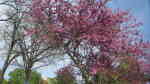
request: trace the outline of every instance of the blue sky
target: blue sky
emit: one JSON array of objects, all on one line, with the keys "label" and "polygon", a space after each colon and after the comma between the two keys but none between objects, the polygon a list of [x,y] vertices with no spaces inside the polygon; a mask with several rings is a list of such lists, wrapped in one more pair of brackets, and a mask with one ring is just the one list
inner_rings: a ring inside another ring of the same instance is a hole
[{"label": "blue sky", "polygon": [[[126,9],[124,10],[129,9],[130,9],[134,16],[136,16],[138,20],[143,22],[144,24],[145,25],[141,26],[142,29],[141,30],[144,35],[144,39],[146,40],[150,40],[150,27],[149,29],[150,25],[150,0],[111,0],[113,1],[108,4],[110,7],[117,8]],[[48,67],[47,67],[39,69],[38,72],[43,73],[41,74],[45,77],[54,77],[55,75],[56,70],[60,67],[64,66],[64,63],[62,62],[59,63]],[[10,67],[8,71],[8,72],[12,70],[12,67]],[[3,62],[0,62],[0,66],[1,64]],[[66,63],[68,62],[64,62]]]},{"label": "blue sky", "polygon": [[110,6],[114,8],[119,8],[123,9],[128,10],[128,9],[132,11],[130,12],[132,12],[134,16],[136,16],[138,20],[143,22],[144,23],[142,27],[141,25],[141,30],[144,35],[144,39],[146,40],[150,40],[150,27],[149,29],[150,25],[150,0],[112,0],[111,4],[110,2],[109,5]]}]

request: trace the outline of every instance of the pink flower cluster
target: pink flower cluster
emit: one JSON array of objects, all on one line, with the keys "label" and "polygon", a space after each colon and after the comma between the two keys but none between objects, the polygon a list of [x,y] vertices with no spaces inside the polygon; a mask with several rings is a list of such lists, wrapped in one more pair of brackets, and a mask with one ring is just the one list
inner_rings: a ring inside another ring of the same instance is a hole
[{"label": "pink flower cluster", "polygon": [[[68,47],[65,51],[72,53],[72,52],[76,54],[73,55],[81,61],[86,60],[86,63],[83,65],[89,66],[90,68],[89,72],[93,73],[91,74],[96,74],[100,69],[99,70],[100,67],[102,71],[102,68],[111,67],[112,66],[106,66],[104,67],[104,65],[111,65],[112,61],[116,59],[128,56],[134,57],[137,59],[142,56],[144,56],[148,57],[150,55],[144,51],[149,48],[150,48],[150,43],[148,42],[144,42],[142,36],[138,30],[137,27],[138,27],[143,24],[141,23],[136,21],[136,19],[128,12],[130,11],[123,11],[119,9],[115,10],[111,8],[106,7],[101,1],[99,2],[90,3],[86,0],[78,0],[78,4],[74,5],[64,0],[32,0],[31,9],[30,13],[32,18],[37,20],[34,21],[39,23],[36,23],[42,25],[43,28],[39,32],[45,31],[45,28],[47,31],[52,30],[55,34],[56,38],[60,40],[61,38],[61,44],[65,44],[67,42],[73,43],[70,45],[66,47]],[[94,55],[94,51],[89,52],[88,49],[83,47],[86,47],[85,46],[92,47],[90,48],[97,47],[97,49],[99,49],[98,55]],[[84,48],[84,49],[81,50],[84,52],[84,50],[88,52],[83,55],[86,57],[82,57],[83,53],[75,51],[70,51],[74,49],[72,48],[77,48],[79,49]],[[56,72],[60,74],[61,74],[65,71],[66,73],[67,68],[66,68]],[[36,31],[34,30],[27,32],[30,34],[32,34]],[[145,67],[143,71],[148,70],[147,65],[143,65]],[[49,39],[47,33],[44,36],[45,39]],[[102,60],[99,58],[103,58]],[[105,58],[109,58],[108,60]],[[46,26],[49,25],[51,26]],[[88,60],[91,59],[93,60]]]}]

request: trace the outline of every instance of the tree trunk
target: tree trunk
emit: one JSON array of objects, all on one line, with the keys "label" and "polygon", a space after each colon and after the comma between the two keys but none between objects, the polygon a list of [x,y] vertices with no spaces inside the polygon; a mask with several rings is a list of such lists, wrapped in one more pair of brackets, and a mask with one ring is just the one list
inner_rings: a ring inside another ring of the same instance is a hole
[{"label": "tree trunk", "polygon": [[25,79],[24,84],[30,84],[30,81],[29,83],[31,75],[31,70],[26,70],[25,73]]},{"label": "tree trunk", "polygon": [[0,79],[0,84],[3,84],[4,78],[3,72],[2,74],[1,72]]},{"label": "tree trunk", "polygon": [[29,81],[30,80],[26,80],[25,79],[24,84],[30,84]]},{"label": "tree trunk", "polygon": [[3,84],[4,79],[4,75],[7,69],[9,64],[7,63],[5,63],[2,69],[2,71],[0,75],[0,84]]}]

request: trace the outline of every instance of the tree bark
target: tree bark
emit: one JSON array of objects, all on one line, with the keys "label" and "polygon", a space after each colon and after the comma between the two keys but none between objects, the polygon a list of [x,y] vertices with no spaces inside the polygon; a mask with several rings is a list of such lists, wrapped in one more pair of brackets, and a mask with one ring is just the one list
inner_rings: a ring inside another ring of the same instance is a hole
[{"label": "tree bark", "polygon": [[26,69],[25,72],[25,79],[24,84],[30,84],[31,73],[31,69]]},{"label": "tree bark", "polygon": [[2,71],[0,77],[0,84],[3,84],[4,78],[5,73],[10,63],[9,61],[5,61],[5,63],[2,69]]},{"label": "tree bark", "polygon": [[4,79],[4,75],[5,74],[1,73],[0,80],[0,84],[3,84]]},{"label": "tree bark", "polygon": [[7,69],[3,70],[0,76],[0,84],[3,84],[4,79],[4,75],[6,71],[6,70]]},{"label": "tree bark", "polygon": [[25,79],[24,84],[30,84],[30,81],[29,83],[31,75],[31,70],[26,70],[25,73]]}]

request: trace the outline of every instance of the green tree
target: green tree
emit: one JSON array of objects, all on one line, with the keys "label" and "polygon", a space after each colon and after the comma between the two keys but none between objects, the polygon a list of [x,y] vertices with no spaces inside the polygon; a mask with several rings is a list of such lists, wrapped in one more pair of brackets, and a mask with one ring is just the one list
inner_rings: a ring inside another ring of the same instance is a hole
[{"label": "green tree", "polygon": [[55,78],[49,78],[48,80],[48,84],[57,84],[57,79]]},{"label": "green tree", "polygon": [[[10,77],[9,82],[11,82],[11,84],[23,84],[25,79],[25,71],[22,69],[16,69],[9,74]],[[30,84],[40,84],[41,79],[41,75],[35,71],[32,71],[31,75],[32,73],[31,77],[30,82],[29,80]]]},{"label": "green tree", "polygon": [[3,84],[9,84],[8,81],[9,80],[5,80],[4,79]]}]

